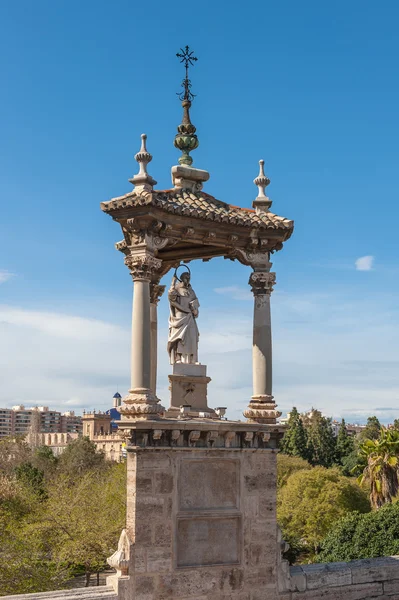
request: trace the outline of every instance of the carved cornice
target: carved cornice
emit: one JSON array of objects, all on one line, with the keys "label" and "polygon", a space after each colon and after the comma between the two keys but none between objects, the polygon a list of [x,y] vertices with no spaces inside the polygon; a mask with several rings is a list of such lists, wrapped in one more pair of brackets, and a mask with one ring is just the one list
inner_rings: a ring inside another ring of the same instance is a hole
[{"label": "carved cornice", "polygon": [[267,272],[259,271],[251,273],[249,280],[249,284],[251,287],[254,296],[266,295],[270,295],[276,282],[276,274],[273,272]]},{"label": "carved cornice", "polygon": [[152,255],[144,251],[141,253],[130,254],[126,257],[124,262],[129,269],[134,282],[139,280],[150,281],[156,271],[160,270],[163,262]]},{"label": "carved cornice", "polygon": [[[175,424],[172,428],[165,429],[165,420],[159,419],[156,426],[152,428],[147,427],[139,429],[134,425],[123,419],[121,423],[129,437],[127,445],[127,450],[137,447],[189,448],[230,449],[242,449],[255,448],[259,450],[272,448],[274,444],[270,442],[272,436],[270,432],[249,430],[245,430],[245,423],[239,430],[235,429],[224,431],[199,429],[198,425],[204,425],[193,422],[192,427],[188,428],[186,423],[184,429],[179,426],[179,419],[174,420]],[[281,435],[274,429],[273,436],[274,440]]]}]

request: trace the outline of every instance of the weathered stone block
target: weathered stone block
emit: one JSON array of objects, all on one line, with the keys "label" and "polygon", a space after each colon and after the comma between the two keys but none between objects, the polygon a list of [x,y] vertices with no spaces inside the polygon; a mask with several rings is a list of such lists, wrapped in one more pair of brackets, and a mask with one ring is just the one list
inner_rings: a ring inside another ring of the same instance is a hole
[{"label": "weathered stone block", "polygon": [[147,549],[147,571],[155,573],[170,572],[172,569],[172,556],[169,549],[153,547]]},{"label": "weathered stone block", "polygon": [[183,459],[180,465],[179,486],[180,509],[184,510],[219,509],[238,508],[239,498],[239,462],[234,460],[212,459],[203,459],[199,460],[191,459]]},{"label": "weathered stone block", "polygon": [[385,558],[367,559],[356,561],[352,561],[350,564],[352,571],[352,584],[389,580],[392,579],[399,579],[399,557],[383,557]]},{"label": "weathered stone block", "polygon": [[195,517],[178,519],[177,530],[177,566],[200,566],[224,564],[233,564],[239,562],[240,542],[240,536],[241,530],[239,517],[220,517],[216,518]]},{"label": "weathered stone block", "polygon": [[162,472],[156,472],[155,475],[155,493],[160,494],[170,494],[173,490],[173,478],[171,474]]},{"label": "weathered stone block", "polygon": [[290,568],[290,572],[291,588],[294,591],[304,592],[306,589],[306,576],[304,570],[299,566],[294,566]]},{"label": "weathered stone block", "polygon": [[146,477],[138,476],[136,479],[136,493],[141,492],[148,493],[152,493],[153,487],[152,478],[150,477]]},{"label": "weathered stone block", "polygon": [[152,576],[142,575],[137,575],[135,579],[135,600],[153,600],[154,598],[155,587],[154,583],[154,579]]},{"label": "weathered stone block", "polygon": [[135,546],[134,549],[134,567],[136,572],[141,573],[146,572],[147,569],[146,564],[146,549]]},{"label": "weathered stone block", "polygon": [[306,575],[307,589],[315,589],[325,587],[338,587],[352,584],[352,573],[348,563],[327,563],[329,564],[307,565],[303,566],[303,570]]},{"label": "weathered stone block", "polygon": [[388,581],[387,581],[383,583],[384,594],[390,595],[391,594],[398,594],[399,597],[399,579]]},{"label": "weathered stone block", "polygon": [[164,547],[171,547],[172,541],[172,530],[170,522],[165,522],[154,525],[155,531],[155,542],[157,546]]},{"label": "weathered stone block", "polygon": [[340,587],[323,588],[312,590],[308,590],[302,593],[298,592],[292,592],[292,600],[368,600],[382,596],[383,590],[381,583],[370,583],[368,584],[363,584]]}]

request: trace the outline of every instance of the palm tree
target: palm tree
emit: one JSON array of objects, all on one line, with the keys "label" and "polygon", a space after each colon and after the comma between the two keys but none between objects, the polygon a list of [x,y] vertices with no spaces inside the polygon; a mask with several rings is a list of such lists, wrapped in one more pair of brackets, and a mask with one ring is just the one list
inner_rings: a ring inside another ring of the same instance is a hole
[{"label": "palm tree", "polygon": [[359,484],[369,483],[370,487],[370,501],[373,508],[378,509],[386,503],[391,503],[393,498],[398,494],[399,488],[398,474],[399,456],[399,431],[382,427],[379,438],[375,440],[368,439],[359,446],[359,454],[360,462],[367,462],[362,474],[358,479]]}]

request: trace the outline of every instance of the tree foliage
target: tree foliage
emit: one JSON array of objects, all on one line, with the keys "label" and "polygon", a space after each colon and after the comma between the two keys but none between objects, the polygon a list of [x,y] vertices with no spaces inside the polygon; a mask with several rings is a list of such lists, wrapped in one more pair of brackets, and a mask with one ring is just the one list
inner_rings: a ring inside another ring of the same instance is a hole
[{"label": "tree foliage", "polygon": [[303,469],[292,474],[278,493],[277,517],[284,534],[287,538],[300,540],[315,550],[326,535],[333,524],[343,516],[353,511],[366,512],[371,509],[366,494],[355,481],[341,475],[338,469],[334,468],[328,469],[321,467],[316,467],[310,470]]},{"label": "tree foliage", "polygon": [[293,407],[289,417],[287,429],[280,446],[283,453],[292,456],[299,457],[306,460],[308,458],[307,439],[306,431],[305,431],[302,420],[295,406]]},{"label": "tree foliage", "polygon": [[349,434],[346,428],[346,424],[344,419],[342,419],[341,423],[336,440],[336,457],[338,461],[341,465],[345,465],[346,462],[354,450],[355,445],[353,437]]},{"label": "tree foliage", "polygon": [[333,525],[321,545],[321,551],[318,557],[319,562],[347,561],[357,559],[374,558],[384,556],[399,555],[399,502],[391,505],[386,505],[379,510],[366,514],[352,513],[343,518]]},{"label": "tree foliage", "polygon": [[288,478],[294,473],[300,470],[306,469],[308,470],[312,468],[310,464],[305,460],[299,457],[295,456],[290,456],[285,454],[279,453],[277,457],[277,485],[278,489],[287,483]]},{"label": "tree foliage", "polygon": [[378,509],[387,503],[391,503],[393,498],[398,494],[399,488],[398,474],[399,452],[399,431],[392,429],[381,428],[379,439],[367,439],[360,445],[359,454],[366,462],[363,472],[359,479],[360,483],[368,484],[370,488],[370,501],[373,508]]},{"label": "tree foliage", "polygon": [[[119,536],[125,522],[126,465],[106,462],[103,455],[93,453],[93,443],[83,439],[66,453],[65,459],[56,459],[48,449],[39,448],[31,452],[20,440],[16,443],[9,439],[0,450],[0,461],[3,455],[6,467],[0,476],[0,553],[2,564],[0,571],[0,595],[54,590],[64,586],[67,579],[77,572],[85,571],[88,580],[90,573],[103,569],[106,564],[106,558],[116,549]],[[11,458],[6,460],[4,446],[12,450]]]},{"label": "tree foliage", "polygon": [[368,439],[375,440],[379,438],[381,428],[381,424],[376,416],[368,417],[366,426],[364,430],[359,434],[359,441],[362,442]]},{"label": "tree foliage", "polygon": [[95,444],[87,437],[83,437],[72,441],[66,447],[59,459],[59,470],[67,476],[72,479],[79,477],[86,471],[100,469],[104,468],[105,462],[105,457],[103,453],[96,450]]},{"label": "tree foliage", "polygon": [[336,461],[336,440],[334,436],[331,424],[331,419],[322,416],[320,412],[312,410],[312,418],[310,419],[306,429],[307,431],[307,440],[308,454],[311,464],[327,467],[331,467]]}]

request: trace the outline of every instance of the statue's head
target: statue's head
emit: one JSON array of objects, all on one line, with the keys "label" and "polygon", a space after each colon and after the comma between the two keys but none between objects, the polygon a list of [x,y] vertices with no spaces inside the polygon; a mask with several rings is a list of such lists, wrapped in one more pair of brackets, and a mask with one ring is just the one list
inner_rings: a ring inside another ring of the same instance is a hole
[{"label": "statue's head", "polygon": [[184,287],[188,287],[190,283],[190,273],[187,271],[181,275],[181,282],[182,282]]}]

